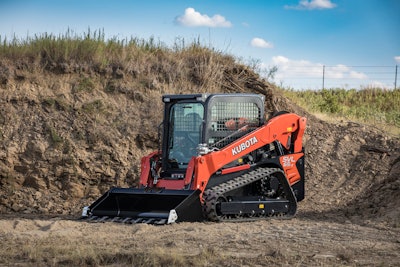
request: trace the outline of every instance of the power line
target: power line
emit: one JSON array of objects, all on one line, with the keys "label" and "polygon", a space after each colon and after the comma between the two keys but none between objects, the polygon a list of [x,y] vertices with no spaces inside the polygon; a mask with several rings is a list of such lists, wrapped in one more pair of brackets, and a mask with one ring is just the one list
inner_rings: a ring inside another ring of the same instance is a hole
[{"label": "power line", "polygon": [[321,80],[320,86],[324,89],[327,85],[335,87],[363,87],[392,88],[397,89],[398,69],[398,65],[393,66],[379,65],[372,65],[368,66],[364,65],[344,66],[339,65],[334,66],[326,65],[322,65],[318,66],[303,66],[305,67],[297,66],[284,66],[281,71],[278,66],[276,77],[281,80],[281,83],[295,83],[295,85],[301,84],[304,85],[306,81],[310,81],[310,86],[315,87],[317,81]]}]

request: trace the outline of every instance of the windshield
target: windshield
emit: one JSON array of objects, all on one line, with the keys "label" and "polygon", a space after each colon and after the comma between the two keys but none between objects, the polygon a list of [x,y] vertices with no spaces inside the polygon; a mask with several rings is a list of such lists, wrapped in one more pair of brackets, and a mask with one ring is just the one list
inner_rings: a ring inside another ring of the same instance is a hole
[{"label": "windshield", "polygon": [[169,143],[168,150],[168,161],[171,168],[187,168],[187,165],[191,158],[197,154],[196,148],[201,141],[201,131],[204,112],[204,106],[200,103],[175,103],[170,110],[170,116],[168,138]]}]

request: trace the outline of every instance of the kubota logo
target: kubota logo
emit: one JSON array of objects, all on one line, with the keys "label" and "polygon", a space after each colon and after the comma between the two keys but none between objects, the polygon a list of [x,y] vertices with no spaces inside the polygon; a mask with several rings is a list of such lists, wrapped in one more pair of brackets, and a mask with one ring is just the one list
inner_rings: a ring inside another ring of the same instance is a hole
[{"label": "kubota logo", "polygon": [[255,138],[257,137],[253,137],[243,142],[237,146],[232,149],[232,155],[235,155],[247,149],[251,146],[257,143],[259,141]]}]

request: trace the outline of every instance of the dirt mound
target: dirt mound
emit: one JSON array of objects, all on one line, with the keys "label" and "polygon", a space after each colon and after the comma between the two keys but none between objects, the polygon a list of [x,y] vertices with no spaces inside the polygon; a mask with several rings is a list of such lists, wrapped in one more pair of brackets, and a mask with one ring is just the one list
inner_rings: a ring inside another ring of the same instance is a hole
[{"label": "dirt mound", "polygon": [[0,93],[0,213],[78,214],[82,206],[89,204],[112,186],[134,186],[138,179],[140,157],[157,148],[157,126],[161,122],[162,110],[161,95],[169,93],[228,92],[254,92],[266,95],[266,112],[270,115],[279,110],[293,111],[309,118],[305,139],[306,155],[306,199],[300,205],[299,216],[358,223],[381,222],[398,227],[400,223],[400,189],[399,185],[400,163],[400,141],[374,128],[352,122],[328,123],[320,120],[291,103],[274,88],[245,67],[235,64],[221,65],[221,75],[214,81],[205,81],[207,76],[202,73],[190,73],[185,82],[163,78],[171,66],[156,73],[145,70],[129,73],[120,68],[112,68],[104,70],[76,67],[67,64],[48,70],[30,69],[24,65],[3,61],[0,65],[1,78]]},{"label": "dirt mound", "polygon": [[371,221],[388,222],[398,227],[400,222],[400,200],[397,196],[399,192],[399,176],[400,166],[398,162],[400,159],[399,140],[388,136],[376,129],[355,123],[349,122],[337,124],[329,124],[318,120],[308,128],[307,145],[308,183],[307,181],[308,199],[304,204],[302,211],[312,214],[318,213],[323,216],[340,221],[349,220],[356,223],[365,223]]}]

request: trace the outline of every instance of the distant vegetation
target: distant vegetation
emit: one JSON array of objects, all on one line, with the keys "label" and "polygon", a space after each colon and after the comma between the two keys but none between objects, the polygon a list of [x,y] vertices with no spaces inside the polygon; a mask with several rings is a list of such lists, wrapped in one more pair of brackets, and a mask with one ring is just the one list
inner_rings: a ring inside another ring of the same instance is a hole
[{"label": "distant vegetation", "polygon": [[376,88],[358,90],[354,89],[349,90],[345,89],[326,89],[318,91],[312,90],[301,91],[289,90],[284,90],[284,95],[301,106],[305,108],[310,112],[315,113],[320,113],[339,118],[353,119],[359,121],[375,125],[382,125],[391,129],[396,133],[400,133],[400,89],[388,90]]},{"label": "distant vegetation", "polygon": [[[46,33],[22,39],[15,37],[8,39],[0,36],[0,64],[6,60],[13,62],[22,62],[23,68],[66,72],[66,68],[76,72],[82,71],[89,68],[101,73],[109,68],[118,69],[123,69],[125,73],[136,75],[152,75],[158,79],[177,87],[185,88],[185,82],[179,79],[186,77],[196,80],[205,88],[210,88],[211,92],[216,90],[218,82],[224,74],[221,66],[236,63],[240,60],[203,45],[197,40],[187,43],[182,39],[177,40],[171,48],[153,38],[146,40],[137,38],[123,39],[114,38],[106,39],[103,30],[91,32],[89,28],[87,33],[79,35],[68,30],[65,34],[55,35]],[[400,90],[366,89],[361,90],[333,89],[297,91],[277,88],[283,91],[284,95],[310,112],[315,113],[320,113],[343,118],[356,120],[377,125],[381,124],[400,132]],[[257,64],[248,63],[247,68],[254,71],[258,70]],[[272,78],[277,69],[272,68],[268,76]]]}]

